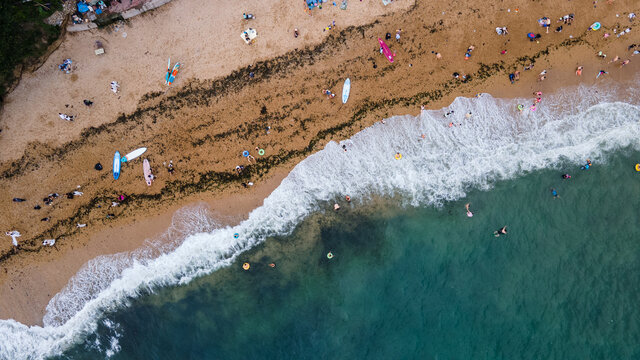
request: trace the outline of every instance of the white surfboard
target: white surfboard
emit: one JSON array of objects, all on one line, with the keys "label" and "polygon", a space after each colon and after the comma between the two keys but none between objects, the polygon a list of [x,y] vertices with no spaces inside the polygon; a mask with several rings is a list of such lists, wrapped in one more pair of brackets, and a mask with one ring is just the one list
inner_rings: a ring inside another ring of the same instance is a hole
[{"label": "white surfboard", "polygon": [[139,148],[127,154],[121,158],[121,162],[125,162],[130,161],[142,155],[148,149],[145,147],[141,147],[143,148]]},{"label": "white surfboard", "polygon": [[117,150],[114,155],[113,162],[113,176],[116,181],[119,177],[120,173],[120,167],[121,163],[120,154]]},{"label": "white surfboard", "polygon": [[350,80],[351,79],[347,78],[344,83],[342,95],[342,100],[343,104],[347,102],[349,96],[350,90]]}]

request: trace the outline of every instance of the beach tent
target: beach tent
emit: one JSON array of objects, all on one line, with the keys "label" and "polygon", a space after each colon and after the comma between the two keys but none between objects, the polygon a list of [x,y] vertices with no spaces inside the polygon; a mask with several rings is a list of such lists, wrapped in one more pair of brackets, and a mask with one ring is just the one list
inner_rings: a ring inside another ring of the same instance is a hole
[{"label": "beach tent", "polygon": [[[249,44],[252,43],[257,36],[257,32],[255,29],[249,28],[248,29],[244,31],[241,33],[241,37],[245,43]],[[248,35],[248,41],[246,35]]]}]

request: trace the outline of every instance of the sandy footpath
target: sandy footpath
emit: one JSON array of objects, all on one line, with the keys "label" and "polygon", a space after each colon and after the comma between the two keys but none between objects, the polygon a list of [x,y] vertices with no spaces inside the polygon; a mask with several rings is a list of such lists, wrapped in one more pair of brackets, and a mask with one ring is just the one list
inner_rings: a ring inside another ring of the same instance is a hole
[{"label": "sandy footpath", "polygon": [[[21,247],[14,250],[8,237],[0,245],[0,318],[11,317],[28,324],[40,324],[45,306],[87,260],[99,255],[133,250],[166,230],[174,211],[186,205],[204,201],[228,223],[238,222],[268,195],[294,165],[332,140],[344,139],[387,116],[418,113],[422,103],[432,110],[445,106],[456,97],[486,92],[503,97],[519,96],[530,97],[533,91],[553,92],[578,83],[592,84],[599,69],[610,71],[600,82],[627,81],[637,73],[640,56],[632,57],[628,45],[640,42],[638,28],[623,37],[603,38],[603,33],[632,26],[625,15],[640,8],[631,0],[593,6],[590,2],[554,1],[493,3],[480,6],[470,0],[445,3],[397,1],[385,8],[376,1],[350,1],[346,12],[329,5],[309,16],[299,7],[283,1],[255,4],[249,10],[258,17],[248,24],[240,18],[248,2],[232,3],[222,8],[189,0],[178,0],[133,20],[116,32],[113,27],[70,36],[39,71],[25,78],[7,100],[1,119],[0,179],[0,228],[22,231]],[[147,156],[159,179],[150,187],[145,186],[139,161],[124,165],[120,180],[114,181],[109,172],[113,150],[124,152],[142,145],[149,147]],[[561,32],[546,34],[536,21],[543,15],[555,19],[574,12],[576,21]],[[378,53],[377,38],[402,28],[401,41],[387,41],[397,57],[392,65]],[[175,85],[167,92],[162,80],[168,56],[185,64]],[[346,76],[352,79],[352,93],[346,106],[324,97],[320,90],[328,88],[338,93]],[[60,199],[38,211],[32,209],[50,192],[67,193],[79,186],[84,195],[73,199]],[[249,48],[238,35],[247,24],[259,30],[258,42]],[[56,62],[71,56],[78,66],[73,75],[64,75],[55,69]],[[240,153],[258,147],[266,150],[254,163],[248,163]],[[98,38],[103,40],[107,53],[103,58],[94,56],[91,43]],[[75,123],[66,123],[56,116],[59,111],[79,115]],[[117,97],[107,89],[110,80],[119,80],[123,89]],[[617,55],[633,60],[623,68],[608,61]],[[55,248],[41,248],[41,240],[52,236],[59,240]],[[522,79],[511,86],[507,74],[520,69]],[[526,33],[531,31],[543,33],[539,42],[528,42]],[[122,193],[128,199],[115,209],[109,205]],[[587,29],[596,19],[605,25],[598,33]],[[170,176],[163,164],[173,159],[176,174]],[[497,36],[495,26],[508,26],[510,35]],[[454,72],[471,76],[466,83],[451,77]],[[338,27],[326,33],[321,29],[335,19]],[[468,45],[476,46],[469,61],[463,58]],[[538,73],[548,70],[548,80],[536,82]],[[583,77],[574,76],[577,65],[584,65]],[[85,97],[95,101],[89,110],[81,102]],[[24,204],[10,202],[14,196],[28,198]],[[106,166],[103,172],[92,170],[97,161]],[[609,55],[606,61],[595,56],[600,49]],[[233,171],[236,165],[247,166],[240,176]],[[240,184],[252,181],[257,185],[246,190]],[[293,27],[300,29],[301,38],[293,38]],[[522,69],[528,64],[536,65],[530,72]],[[89,227],[78,229],[76,223],[87,223]]]}]

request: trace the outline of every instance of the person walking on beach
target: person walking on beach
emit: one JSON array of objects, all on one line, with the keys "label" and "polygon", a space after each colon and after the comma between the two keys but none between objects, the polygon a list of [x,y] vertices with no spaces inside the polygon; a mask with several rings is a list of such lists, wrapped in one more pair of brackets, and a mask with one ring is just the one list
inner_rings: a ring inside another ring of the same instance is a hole
[{"label": "person walking on beach", "polygon": [[19,231],[15,230],[11,231],[9,231],[5,232],[6,235],[11,237],[13,246],[17,247],[18,246],[17,237],[20,237],[21,235]]},{"label": "person walking on beach", "polygon": [[596,78],[597,80],[601,75],[605,74],[607,74],[609,73],[604,70],[600,70]]},{"label": "person walking on beach", "polygon": [[494,232],[494,236],[497,237],[502,236],[500,235],[505,235],[507,234],[506,227],[508,226],[505,226],[500,229],[495,231]]},{"label": "person walking on beach", "polygon": [[578,66],[576,70],[576,74],[577,76],[581,76],[582,74],[583,66]]}]

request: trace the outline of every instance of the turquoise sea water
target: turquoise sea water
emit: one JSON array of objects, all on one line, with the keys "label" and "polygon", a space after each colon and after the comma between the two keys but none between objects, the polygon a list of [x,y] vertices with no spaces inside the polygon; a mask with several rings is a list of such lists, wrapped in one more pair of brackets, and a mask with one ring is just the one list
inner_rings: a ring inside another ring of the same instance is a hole
[{"label": "turquoise sea water", "polygon": [[[507,181],[497,181],[490,191],[471,190],[467,197],[440,206],[399,207],[395,198],[365,204],[345,204],[339,213],[332,212],[332,202],[320,206],[326,209],[305,219],[290,236],[269,238],[266,242],[241,255],[231,266],[181,286],[163,288],[132,301],[131,305],[106,314],[92,334],[57,358],[84,359],[101,358],[115,350],[112,359],[325,359],[330,358],[409,359],[640,359],[640,225],[640,174],[633,169],[640,153],[625,148],[602,158],[606,163],[595,162],[590,170],[582,171],[577,164],[560,162],[551,169],[535,171]],[[496,238],[493,231],[507,224],[508,235]],[[470,202],[474,217],[466,217],[464,203]],[[242,271],[241,264],[248,260],[252,265],[250,271]],[[555,187],[561,197],[554,199],[549,190]],[[560,177],[565,171],[573,176],[567,181]],[[325,257],[330,250],[335,256],[330,260]],[[267,265],[276,262],[275,270]]]}]

